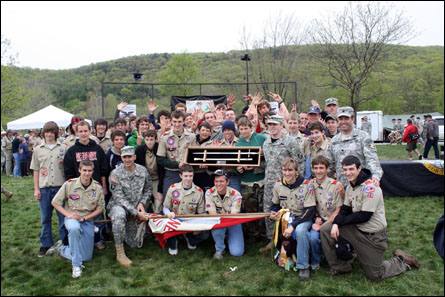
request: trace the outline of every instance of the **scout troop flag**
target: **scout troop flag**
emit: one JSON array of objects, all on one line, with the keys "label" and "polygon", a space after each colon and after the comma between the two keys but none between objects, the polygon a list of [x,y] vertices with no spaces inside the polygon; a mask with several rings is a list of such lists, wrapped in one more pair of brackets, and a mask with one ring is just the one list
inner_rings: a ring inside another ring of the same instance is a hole
[{"label": "scout troop flag", "polygon": [[173,220],[166,218],[155,218],[149,220],[148,225],[159,241],[162,248],[165,248],[165,240],[171,237],[182,234],[192,232],[209,230],[223,228],[232,226],[256,220],[261,219],[270,215],[269,213],[241,213],[237,214],[202,215],[179,216]]}]

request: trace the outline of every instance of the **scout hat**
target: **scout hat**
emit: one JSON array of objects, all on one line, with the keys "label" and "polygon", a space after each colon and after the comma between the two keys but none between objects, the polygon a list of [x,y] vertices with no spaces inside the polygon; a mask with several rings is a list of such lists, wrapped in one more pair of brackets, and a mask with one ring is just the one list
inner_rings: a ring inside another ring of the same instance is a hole
[{"label": "scout hat", "polygon": [[353,116],[353,112],[354,110],[350,107],[342,107],[338,109],[338,115],[337,117],[339,118],[343,116],[351,118]]},{"label": "scout hat", "polygon": [[135,154],[135,151],[133,146],[126,146],[121,149],[121,157],[126,156],[131,156]]},{"label": "scout hat", "polygon": [[338,106],[338,99],[333,97],[326,99],[325,102],[325,106],[327,106],[333,104]]},{"label": "scout hat", "polygon": [[279,124],[283,123],[284,118],[278,115],[273,115],[271,116],[270,116],[267,122],[269,125],[269,123],[272,124]]},{"label": "scout hat", "polygon": [[316,106],[313,106],[309,107],[307,114],[320,114],[321,112],[320,108],[319,108]]}]

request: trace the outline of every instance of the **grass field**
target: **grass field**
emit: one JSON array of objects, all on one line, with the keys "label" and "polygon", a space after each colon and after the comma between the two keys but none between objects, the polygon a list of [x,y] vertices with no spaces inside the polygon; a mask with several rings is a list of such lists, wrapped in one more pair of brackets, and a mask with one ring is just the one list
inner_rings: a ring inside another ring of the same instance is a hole
[{"label": "grass field", "polygon": [[[389,295],[444,295],[444,263],[434,248],[432,236],[435,225],[444,210],[444,197],[389,198],[385,199],[389,241],[385,259],[391,257],[393,249],[400,248],[417,256],[421,264],[420,269],[406,272],[399,276],[376,283],[367,280],[361,267],[356,261],[353,266],[353,273],[348,275],[333,277],[326,273],[328,266],[323,262],[321,269],[312,274],[308,282],[299,282],[298,273],[285,271],[274,264],[270,256],[258,253],[258,248],[263,246],[265,242],[247,243],[245,255],[238,259],[226,254],[222,261],[213,260],[214,246],[211,238],[202,244],[194,251],[189,251],[184,242],[179,241],[179,255],[173,258],[151,238],[147,238],[142,249],[126,249],[127,254],[134,264],[128,269],[119,265],[115,259],[114,243],[107,243],[107,248],[102,251],[95,251],[93,261],[83,263],[86,267],[81,278],[75,280],[71,276],[71,263],[57,255],[38,258],[39,238],[41,228],[38,202],[33,197],[32,177],[13,179],[2,174],[2,185],[15,193],[10,201],[5,204],[3,194],[1,202],[1,295]],[[57,241],[57,219],[53,215],[53,233]],[[223,276],[232,266],[238,266],[236,272]],[[404,148],[393,146],[394,150]]]}]

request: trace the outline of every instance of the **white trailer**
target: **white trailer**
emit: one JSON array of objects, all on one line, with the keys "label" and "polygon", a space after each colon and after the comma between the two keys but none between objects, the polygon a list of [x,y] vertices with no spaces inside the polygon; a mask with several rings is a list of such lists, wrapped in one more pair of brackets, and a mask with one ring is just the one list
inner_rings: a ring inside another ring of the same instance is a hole
[{"label": "white trailer", "polygon": [[365,116],[367,116],[368,120],[368,122],[370,122],[372,126],[371,137],[373,141],[382,141],[384,140],[383,135],[383,112],[381,111],[359,111],[361,112],[357,112],[356,125],[356,127],[360,130],[362,121],[360,120]]}]

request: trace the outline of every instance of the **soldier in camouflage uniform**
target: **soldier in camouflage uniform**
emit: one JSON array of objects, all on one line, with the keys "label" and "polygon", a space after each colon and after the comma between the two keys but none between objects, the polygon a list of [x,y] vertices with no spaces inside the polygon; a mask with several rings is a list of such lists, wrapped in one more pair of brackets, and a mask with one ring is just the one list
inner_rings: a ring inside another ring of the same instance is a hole
[{"label": "soldier in camouflage uniform", "polygon": [[[121,156],[123,163],[111,172],[109,179],[110,183],[110,189],[112,193],[112,197],[107,207],[112,223],[112,227],[116,249],[118,262],[124,266],[129,267],[132,262],[126,257],[123,246],[123,240],[132,248],[142,247],[143,241],[143,232],[138,232],[139,225],[137,221],[147,221],[146,214],[146,210],[149,207],[152,190],[152,181],[145,167],[134,163],[136,157],[134,148],[129,145],[121,149]],[[145,222],[140,223],[145,225]]]},{"label": "soldier in camouflage uniform", "polygon": [[361,127],[360,130],[367,132],[371,137],[372,129],[372,125],[368,120],[367,116],[364,116],[362,119]]},{"label": "soldier in camouflage uniform", "polygon": [[339,109],[339,116],[338,116],[341,133],[332,138],[330,147],[327,155],[326,156],[330,162],[331,170],[336,172],[336,179],[340,181],[345,187],[349,184],[343,173],[341,163],[345,156],[352,155],[358,157],[363,165],[363,167],[369,169],[372,173],[372,178],[375,185],[378,186],[380,180],[383,175],[383,171],[379,162],[375,146],[370,136],[363,131],[353,128],[353,124],[352,115],[347,107],[343,107]]},{"label": "soldier in camouflage uniform", "polygon": [[[272,135],[272,137],[264,142],[263,146],[264,156],[266,161],[265,182],[263,204],[264,212],[268,212],[272,204],[273,188],[277,180],[281,178],[281,166],[282,162],[286,157],[290,157],[296,160],[298,164],[298,173],[302,176],[304,176],[305,158],[299,144],[293,139],[282,133],[283,125],[283,117],[276,115],[270,117],[267,124]],[[265,219],[266,224],[267,238],[272,241],[265,247],[260,249],[261,252],[267,251],[272,248],[273,227],[273,223],[272,221]]]}]

